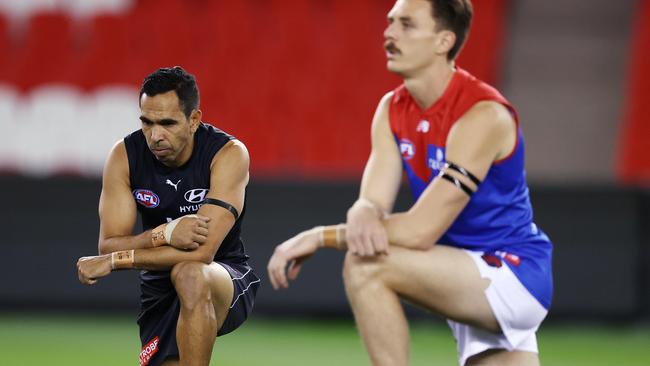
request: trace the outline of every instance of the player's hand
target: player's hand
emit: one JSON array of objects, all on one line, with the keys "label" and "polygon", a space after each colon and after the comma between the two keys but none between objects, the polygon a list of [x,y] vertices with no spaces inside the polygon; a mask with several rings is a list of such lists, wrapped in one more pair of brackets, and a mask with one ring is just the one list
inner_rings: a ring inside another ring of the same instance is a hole
[{"label": "player's hand", "polygon": [[183,217],[174,228],[169,245],[182,250],[194,250],[206,242],[208,233],[208,222],[210,221],[210,217],[198,215],[191,217]]},{"label": "player's hand", "polygon": [[92,285],[96,283],[98,279],[111,273],[111,254],[106,255],[82,257],[78,259],[77,265],[79,281],[83,284]]},{"label": "player's hand", "polygon": [[320,246],[319,233],[317,229],[312,229],[303,232],[289,239],[276,247],[273,254],[270,259],[267,267],[269,278],[274,289],[285,288],[289,287],[289,280],[295,280],[297,277],[305,261],[311,257]]},{"label": "player's hand", "polygon": [[359,256],[374,256],[380,254],[388,254],[389,248],[388,240],[386,232],[381,220],[382,213],[370,202],[364,199],[359,199],[355,203],[347,212],[346,240],[348,251]]}]

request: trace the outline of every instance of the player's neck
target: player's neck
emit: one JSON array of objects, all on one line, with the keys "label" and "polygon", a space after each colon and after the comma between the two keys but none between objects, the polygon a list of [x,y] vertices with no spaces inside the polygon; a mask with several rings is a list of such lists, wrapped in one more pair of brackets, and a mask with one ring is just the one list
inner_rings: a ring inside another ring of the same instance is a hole
[{"label": "player's neck", "polygon": [[418,105],[422,110],[426,110],[432,106],[444,93],[450,82],[455,72],[455,67],[454,62],[444,62],[434,63],[430,66],[415,75],[404,78],[404,84],[407,89]]}]

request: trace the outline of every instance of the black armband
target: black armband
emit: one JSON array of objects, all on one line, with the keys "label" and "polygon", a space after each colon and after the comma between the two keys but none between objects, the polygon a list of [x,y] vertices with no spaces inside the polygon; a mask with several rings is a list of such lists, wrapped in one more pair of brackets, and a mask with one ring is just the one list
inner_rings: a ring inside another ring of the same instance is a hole
[{"label": "black armband", "polygon": [[445,168],[448,168],[453,170],[463,175],[468,178],[478,187],[481,183],[481,181],[474,175],[462,167],[458,165],[451,162],[447,161]]},{"label": "black armband", "polygon": [[464,191],[467,195],[471,197],[472,196],[474,192],[466,185],[458,179],[446,173],[443,172],[438,176],[450,182],[460,189]]},{"label": "black armband", "polygon": [[211,198],[206,198],[203,202],[203,204],[210,204],[214,205],[219,206],[231,212],[236,220],[239,218],[239,214],[236,208],[229,204],[223,201],[217,199]]}]

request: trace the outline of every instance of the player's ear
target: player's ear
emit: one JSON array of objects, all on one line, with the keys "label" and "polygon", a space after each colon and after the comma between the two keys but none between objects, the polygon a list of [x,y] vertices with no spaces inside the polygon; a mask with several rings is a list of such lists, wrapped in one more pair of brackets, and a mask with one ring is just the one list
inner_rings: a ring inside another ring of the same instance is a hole
[{"label": "player's ear", "polygon": [[436,46],[436,52],[439,54],[444,54],[449,52],[454,46],[456,41],[456,37],[455,33],[449,30],[442,30],[437,33],[436,42],[435,40]]},{"label": "player's ear", "polygon": [[193,133],[197,130],[202,118],[202,114],[201,110],[195,109],[197,110],[193,110],[190,116],[190,124],[191,132]]}]

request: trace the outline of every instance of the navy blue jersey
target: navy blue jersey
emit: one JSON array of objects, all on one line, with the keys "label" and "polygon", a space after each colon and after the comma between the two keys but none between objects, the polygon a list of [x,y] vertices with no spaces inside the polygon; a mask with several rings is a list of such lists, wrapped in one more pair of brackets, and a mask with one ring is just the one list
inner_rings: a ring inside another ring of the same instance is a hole
[{"label": "navy blue jersey", "polygon": [[[208,124],[201,123],[194,136],[194,147],[190,158],[183,166],[175,168],[169,167],[158,161],[148,147],[142,130],[135,131],[124,138],[128,159],[131,190],[142,220],[142,230],[145,231],[185,215],[197,213],[210,187],[210,165],[216,153],[234,137]],[[248,259],[240,236],[243,219],[245,215],[245,204],[241,214],[221,244],[213,260],[243,263]],[[151,279],[169,276],[169,271],[141,271],[142,279]]]}]

